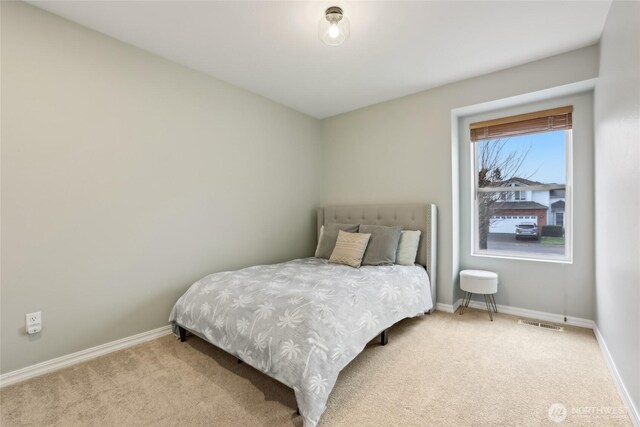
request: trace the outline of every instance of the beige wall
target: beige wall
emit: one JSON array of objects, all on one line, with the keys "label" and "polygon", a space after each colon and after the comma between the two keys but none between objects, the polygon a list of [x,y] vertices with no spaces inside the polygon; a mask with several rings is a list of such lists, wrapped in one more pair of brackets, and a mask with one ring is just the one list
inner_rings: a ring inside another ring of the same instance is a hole
[{"label": "beige wall", "polygon": [[[165,325],[172,304],[192,282],[211,272],[311,255],[315,241],[314,208],[319,205],[320,146],[318,121],[250,93],[162,59],[22,3],[2,2],[1,231],[1,373]],[[37,336],[24,334],[25,312],[42,311],[44,331]]]},{"label": "beige wall", "polygon": [[640,190],[638,186],[640,182],[640,2],[613,2],[604,30],[601,42],[600,74],[595,93],[595,143],[596,225],[596,322],[624,384],[635,405],[636,420],[638,420],[640,407]]},{"label": "beige wall", "polygon": [[[458,296],[455,282],[459,266],[457,243],[457,224],[454,229],[457,200],[457,176],[453,176],[454,165],[459,161],[451,154],[457,151],[457,140],[452,147],[452,110],[459,108],[595,78],[598,74],[598,47],[592,46],[502,71],[448,85],[337,116],[322,121],[323,171],[322,199],[324,204],[397,202],[434,202],[439,208],[438,270],[438,302],[452,304]],[[555,298],[553,294],[545,297]]]}]

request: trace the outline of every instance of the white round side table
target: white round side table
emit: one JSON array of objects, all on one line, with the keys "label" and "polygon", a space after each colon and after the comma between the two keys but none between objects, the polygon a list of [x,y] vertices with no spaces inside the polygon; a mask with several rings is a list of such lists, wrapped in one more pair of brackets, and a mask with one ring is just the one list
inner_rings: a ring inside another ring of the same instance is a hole
[{"label": "white round side table", "polygon": [[495,302],[494,295],[497,291],[498,281],[498,276],[495,272],[480,270],[464,270],[460,272],[460,286],[462,290],[466,292],[464,299],[460,308],[460,315],[462,315],[465,308],[468,308],[472,294],[483,294],[491,322],[493,320],[492,311],[497,312],[497,307]]}]

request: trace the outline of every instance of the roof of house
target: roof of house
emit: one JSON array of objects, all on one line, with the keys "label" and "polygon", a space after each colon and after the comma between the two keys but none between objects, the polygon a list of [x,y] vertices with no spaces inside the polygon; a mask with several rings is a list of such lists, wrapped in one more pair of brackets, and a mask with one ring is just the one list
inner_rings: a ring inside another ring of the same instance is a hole
[{"label": "roof of house", "polygon": [[537,209],[548,210],[547,206],[541,204],[536,202],[530,201],[497,201],[493,206],[493,210],[526,210]]},{"label": "roof of house", "polygon": [[503,186],[508,186],[511,184],[532,185],[540,185],[544,184],[544,183],[527,179],[525,178],[517,177],[513,177],[503,181],[500,185]]},{"label": "roof of house", "polygon": [[564,200],[560,200],[551,204],[551,208],[556,209],[564,209],[565,207],[565,202]]}]

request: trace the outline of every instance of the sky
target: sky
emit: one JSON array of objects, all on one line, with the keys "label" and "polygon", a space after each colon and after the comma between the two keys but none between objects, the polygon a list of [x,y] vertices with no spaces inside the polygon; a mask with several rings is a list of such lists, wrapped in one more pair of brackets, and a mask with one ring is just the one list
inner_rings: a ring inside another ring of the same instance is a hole
[{"label": "sky", "polygon": [[[530,146],[530,150],[522,166],[520,176],[528,179],[545,183],[553,183],[564,184],[566,181],[566,139],[564,130],[511,137],[510,137],[506,143],[503,154],[507,155],[512,152],[519,153],[524,153]],[[490,141],[478,141],[477,144],[485,144]],[[480,152],[482,145],[478,145],[477,151]]]}]

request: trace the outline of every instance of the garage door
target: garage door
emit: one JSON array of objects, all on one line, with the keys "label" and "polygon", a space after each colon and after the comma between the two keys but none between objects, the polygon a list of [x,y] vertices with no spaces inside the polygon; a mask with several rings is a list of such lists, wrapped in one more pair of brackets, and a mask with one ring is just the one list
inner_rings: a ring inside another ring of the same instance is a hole
[{"label": "garage door", "polygon": [[492,216],[490,222],[490,226],[489,233],[506,233],[515,234],[515,229],[516,225],[525,222],[533,223],[537,225],[537,216]]}]

